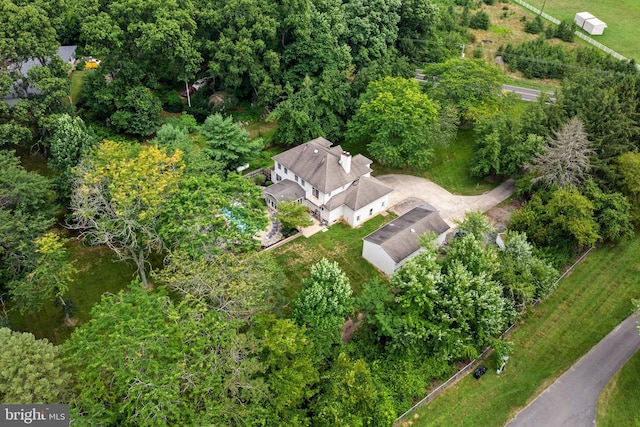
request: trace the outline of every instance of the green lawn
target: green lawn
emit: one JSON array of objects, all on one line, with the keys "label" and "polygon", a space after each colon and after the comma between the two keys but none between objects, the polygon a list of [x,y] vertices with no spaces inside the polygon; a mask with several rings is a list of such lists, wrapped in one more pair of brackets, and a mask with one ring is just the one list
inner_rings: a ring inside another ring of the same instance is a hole
[{"label": "green lawn", "polygon": [[[76,267],[80,270],[66,297],[72,299],[78,310],[72,317],[77,320],[78,325],[89,320],[91,307],[100,300],[102,294],[106,292],[116,293],[127,286],[134,277],[134,268],[126,262],[115,262],[116,258],[112,251],[105,247],[85,247],[79,242],[74,240],[70,245],[70,251]],[[66,340],[73,330],[73,327],[65,326],[63,312],[51,302],[41,311],[32,315],[20,315],[17,311],[11,312],[10,319],[12,329],[31,332],[38,338],[46,338],[55,344],[59,344]]]},{"label": "green lawn", "polygon": [[640,427],[640,400],[638,395],[640,390],[640,351],[632,357],[614,377],[601,393],[599,400],[597,415],[597,425],[600,427],[607,427],[630,426]]},{"label": "green lawn", "polygon": [[283,297],[287,300],[293,299],[301,287],[302,279],[309,276],[309,267],[324,257],[332,261],[336,261],[349,278],[351,286],[355,294],[359,294],[363,283],[376,277],[384,277],[381,273],[361,257],[363,243],[362,238],[376,230],[383,224],[394,218],[393,213],[385,217],[378,215],[357,228],[352,228],[348,225],[340,223],[334,224],[325,232],[320,232],[308,238],[300,237],[287,244],[273,250],[272,253],[285,274],[286,280]]},{"label": "green lawn", "polygon": [[530,0],[526,1],[539,9],[544,5],[544,11],[557,19],[572,22],[576,13],[587,11],[607,24],[604,35],[590,37],[619,53],[631,59],[640,59],[640,45],[638,41],[640,37],[640,27],[638,23],[640,19],[640,2],[636,0],[545,0]]},{"label": "green lawn", "polygon": [[606,245],[594,251],[577,269],[561,282],[556,290],[549,298],[534,309],[525,321],[509,338],[516,346],[503,375],[495,375],[496,361],[490,358],[486,363],[490,371],[478,381],[469,375],[429,404],[419,409],[419,417],[413,426],[467,426],[490,427],[503,425],[538,394],[548,386],[633,311],[632,299],[640,297],[640,237],[615,245]]},{"label": "green lawn", "polygon": [[86,75],[87,71],[73,71],[70,78],[71,80],[71,86],[70,93],[73,106],[77,103],[79,99],[83,81],[85,75]]},{"label": "green lawn", "polygon": [[[474,195],[481,194],[496,187],[499,183],[492,183],[480,178],[471,176],[469,172],[469,162],[473,154],[473,148],[475,141],[475,133],[469,129],[459,129],[456,140],[447,145],[436,145],[435,150],[435,157],[427,170],[407,168],[402,169],[385,166],[374,161],[372,166],[374,170],[373,174],[377,176],[389,174],[405,174],[423,177],[432,181],[454,194],[467,195]],[[364,145],[344,143],[343,148],[354,154],[361,153],[370,158]]]}]

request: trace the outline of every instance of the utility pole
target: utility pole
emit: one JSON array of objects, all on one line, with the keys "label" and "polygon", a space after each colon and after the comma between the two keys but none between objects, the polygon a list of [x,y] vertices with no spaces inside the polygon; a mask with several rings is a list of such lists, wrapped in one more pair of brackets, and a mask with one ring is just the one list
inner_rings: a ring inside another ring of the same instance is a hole
[{"label": "utility pole", "polygon": [[188,104],[189,108],[191,108],[190,95],[190,93],[187,80],[185,76],[185,89],[187,96]]}]

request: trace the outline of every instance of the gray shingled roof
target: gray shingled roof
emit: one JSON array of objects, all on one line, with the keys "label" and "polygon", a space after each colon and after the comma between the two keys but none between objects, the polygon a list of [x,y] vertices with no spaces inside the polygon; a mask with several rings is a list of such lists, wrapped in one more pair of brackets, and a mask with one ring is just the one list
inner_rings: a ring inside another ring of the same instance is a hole
[{"label": "gray shingled roof", "polygon": [[364,240],[378,245],[397,263],[403,260],[420,248],[419,236],[430,230],[439,235],[447,231],[450,227],[440,216],[436,211],[423,207],[416,207],[368,236],[364,237]]},{"label": "gray shingled roof", "polygon": [[369,166],[373,161],[359,154],[351,158],[351,171],[347,174],[339,162],[343,150],[339,145],[331,147],[332,143],[324,138],[320,137],[306,143],[274,156],[273,159],[316,188],[324,193],[328,193],[346,184],[350,184],[362,176],[373,171]]},{"label": "gray shingled roof", "polygon": [[346,190],[331,198],[327,205],[328,210],[333,210],[341,205],[345,205],[355,211],[367,205],[392,192],[394,190],[372,177],[363,177],[356,181]]},{"label": "gray shingled roof", "polygon": [[264,189],[263,192],[264,194],[269,195],[273,198],[278,202],[283,201],[295,201],[305,197],[305,192],[303,188],[298,184],[292,181],[288,180],[283,180]]}]

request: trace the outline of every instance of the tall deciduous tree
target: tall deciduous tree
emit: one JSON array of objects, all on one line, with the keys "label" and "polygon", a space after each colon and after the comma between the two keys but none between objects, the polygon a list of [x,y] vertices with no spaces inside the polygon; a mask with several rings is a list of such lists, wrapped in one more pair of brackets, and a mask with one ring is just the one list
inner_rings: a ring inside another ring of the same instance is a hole
[{"label": "tall deciduous tree", "polygon": [[68,402],[71,376],[63,367],[59,354],[59,349],[45,339],[39,340],[29,333],[14,332],[7,328],[0,328],[0,404],[51,404]]},{"label": "tall deciduous tree", "polygon": [[[10,295],[21,312],[34,312],[40,310],[45,303],[57,302],[66,305],[64,296],[78,271],[70,260],[68,250],[64,248],[65,240],[55,233],[47,233],[35,240],[38,258],[34,269],[28,273],[24,279],[10,283]],[[68,313],[65,322],[70,323]]]},{"label": "tall deciduous tree", "polygon": [[433,155],[433,147],[438,137],[438,105],[427,96],[421,92],[418,81],[408,79],[388,77],[382,80],[370,83],[365,93],[360,97],[358,110],[353,118],[349,122],[346,136],[349,140],[368,144],[368,152],[379,162],[397,167],[408,166],[424,168],[428,165]]},{"label": "tall deciduous tree", "polygon": [[226,169],[232,170],[249,162],[256,158],[264,146],[264,141],[260,138],[250,140],[248,132],[235,123],[231,116],[224,118],[221,114],[217,113],[208,117],[200,129],[200,135],[204,138],[206,146],[204,150],[212,159],[223,164]]},{"label": "tall deciduous tree", "polygon": [[0,284],[5,284],[11,280],[22,278],[32,267],[37,257],[35,250],[35,239],[54,223],[54,214],[53,197],[48,179],[36,173],[27,171],[21,166],[20,161],[13,152],[2,150],[0,154]]},{"label": "tall deciduous tree", "polygon": [[310,277],[303,279],[302,289],[296,300],[293,316],[297,323],[301,325],[306,325],[315,344],[317,353],[321,355],[329,354],[332,346],[340,342],[340,329],[343,325],[347,314],[351,312],[353,303],[351,297],[352,291],[347,277],[336,263],[323,259],[311,267]]},{"label": "tall deciduous tree", "polygon": [[574,187],[578,188],[587,177],[591,167],[589,158],[593,153],[590,142],[587,137],[582,120],[576,115],[558,131],[554,132],[556,138],[548,137],[547,142],[541,153],[533,158],[526,168],[534,174],[533,182],[539,182],[548,188],[554,186],[561,188]]},{"label": "tall deciduous tree", "polygon": [[234,325],[221,319],[221,315],[202,304],[186,301],[176,304],[162,291],[146,292],[139,282],[134,282],[129,289],[118,294],[105,296],[92,310],[92,320],[75,331],[64,345],[65,362],[75,373],[76,398],[73,402],[71,413],[76,422],[83,425],[120,424],[225,425],[259,423],[267,405],[268,388],[259,377],[262,366],[252,355],[253,344],[245,336],[237,334]]},{"label": "tall deciduous tree", "polygon": [[296,202],[282,202],[278,204],[278,211],[276,215],[277,220],[281,222],[284,227],[288,229],[294,229],[297,227],[306,227],[312,225],[313,221],[306,206]]},{"label": "tall deciduous tree", "polygon": [[213,254],[223,251],[240,252],[255,248],[260,242],[254,238],[256,233],[265,228],[268,222],[264,205],[261,200],[261,190],[249,180],[242,178],[239,174],[231,173],[225,178],[215,175],[186,176],[180,183],[176,191],[164,204],[158,231],[169,247],[182,249],[195,258],[207,254]]},{"label": "tall deciduous tree", "polygon": [[78,167],[71,203],[73,221],[70,227],[81,231],[83,240],[92,245],[104,244],[108,246],[122,259],[132,259],[135,263],[142,282],[150,288],[146,273],[149,253],[160,253],[164,247],[163,242],[158,233],[158,222],[164,204],[171,194],[177,190],[184,166],[179,150],[169,157],[164,150],[152,145],[146,146],[105,141],[90,155],[83,160]]}]

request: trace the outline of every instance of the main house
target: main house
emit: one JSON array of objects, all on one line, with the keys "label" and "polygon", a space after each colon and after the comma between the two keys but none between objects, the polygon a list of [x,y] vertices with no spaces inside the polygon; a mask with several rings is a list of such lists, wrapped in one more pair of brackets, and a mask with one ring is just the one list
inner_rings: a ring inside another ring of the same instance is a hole
[{"label": "main house", "polygon": [[389,195],[393,190],[372,177],[371,160],[359,154],[352,156],[338,145],[332,147],[332,143],[324,138],[319,137],[273,157],[274,165],[271,175],[272,185],[264,189],[264,196],[268,206],[275,210],[281,201],[294,201],[304,204],[316,218],[329,224],[342,220],[355,227],[388,207]]}]

